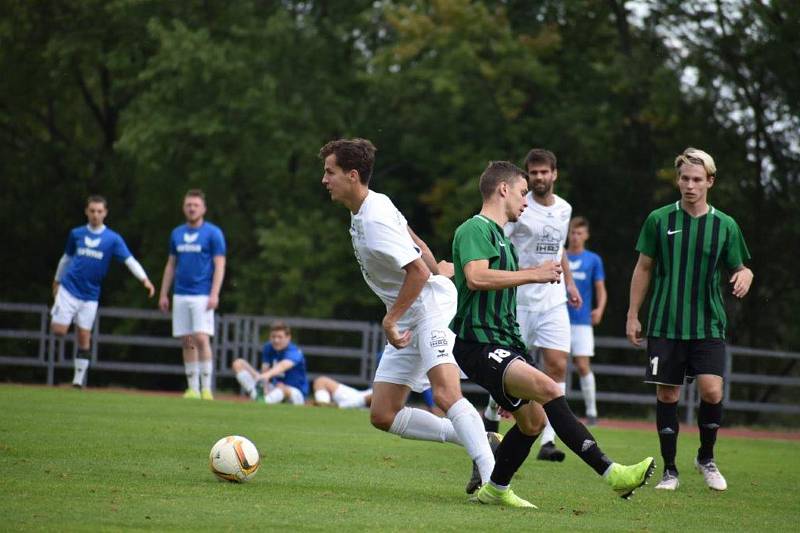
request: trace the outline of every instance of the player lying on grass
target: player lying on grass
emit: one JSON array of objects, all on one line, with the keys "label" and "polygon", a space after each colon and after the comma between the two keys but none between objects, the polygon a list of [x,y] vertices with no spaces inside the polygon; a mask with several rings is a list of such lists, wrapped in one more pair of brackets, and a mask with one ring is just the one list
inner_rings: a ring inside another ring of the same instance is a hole
[{"label": "player lying on grass", "polygon": [[372,389],[359,390],[339,382],[327,376],[320,376],[313,381],[312,386],[314,393],[314,401],[316,405],[325,406],[336,406],[340,408],[362,408],[370,406],[372,398]]},{"label": "player lying on grass", "polygon": [[286,324],[279,321],[273,323],[270,328],[270,340],[263,346],[261,372],[257,371],[244,359],[239,358],[233,362],[232,367],[241,386],[254,400],[270,404],[285,402],[295,405],[304,405],[308,389],[304,353],[291,340],[291,328]]},{"label": "player lying on grass", "polygon": [[504,436],[496,452],[496,464],[488,483],[483,483],[475,498],[480,503],[520,507],[536,507],[529,502],[515,495],[510,488],[511,478],[527,457],[534,442],[544,427],[547,416],[559,438],[610,485],[622,498],[627,498],[652,475],[655,463],[651,456],[632,466],[625,466],[611,461],[601,450],[592,435],[571,412],[562,390],[553,380],[532,365],[516,320],[516,287],[524,284],[557,282],[562,274],[559,262],[550,261],[533,268],[518,271],[516,250],[502,230],[506,223],[517,219],[527,206],[527,183],[524,171],[510,162],[491,162],[480,178],[479,187],[484,201],[481,212],[462,224],[456,231],[453,244],[453,258],[459,306],[450,328],[456,333],[454,354],[459,366],[470,379],[488,391],[501,407],[512,414],[517,422]]}]

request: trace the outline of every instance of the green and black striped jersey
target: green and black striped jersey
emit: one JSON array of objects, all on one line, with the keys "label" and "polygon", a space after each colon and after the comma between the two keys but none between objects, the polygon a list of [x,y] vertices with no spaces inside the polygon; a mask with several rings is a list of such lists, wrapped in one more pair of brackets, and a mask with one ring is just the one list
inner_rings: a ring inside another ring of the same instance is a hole
[{"label": "green and black striped jersey", "polygon": [[679,201],[650,212],[641,230],[636,247],[638,252],[654,259],[653,285],[647,331],[648,336],[682,340],[714,338],[725,339],[726,318],[720,284],[720,269],[723,264],[731,271],[740,267],[750,256],[740,229],[732,218],[711,206],[705,216],[693,217],[681,208]]},{"label": "green and black striped jersey", "polygon": [[488,259],[490,269],[513,271],[518,270],[518,258],[512,242],[504,235],[503,228],[491,220],[481,215],[476,215],[459,226],[455,233],[453,245],[453,258],[455,273],[455,283],[458,294],[457,312],[450,326],[459,338],[465,341],[496,344],[526,350],[516,319],[516,287],[493,291],[473,291],[468,288],[463,269],[466,264],[475,260]]}]

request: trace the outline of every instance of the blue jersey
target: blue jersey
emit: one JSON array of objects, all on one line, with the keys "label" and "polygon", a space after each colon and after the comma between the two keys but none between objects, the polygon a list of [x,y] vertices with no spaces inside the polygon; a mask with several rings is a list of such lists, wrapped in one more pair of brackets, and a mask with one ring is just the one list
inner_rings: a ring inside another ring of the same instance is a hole
[{"label": "blue jersey", "polygon": [[595,282],[605,280],[602,260],[599,255],[585,249],[584,252],[574,255],[567,253],[567,256],[572,276],[583,300],[582,306],[578,309],[568,306],[569,317],[572,325],[591,325],[591,312],[593,303],[594,287]]},{"label": "blue jersey", "polygon": [[170,239],[170,254],[176,257],[175,279],[173,292],[177,295],[210,295],[214,268],[213,258],[217,256],[224,256],[226,252],[226,246],[224,236],[220,228],[208,222],[204,222],[199,228],[193,228],[185,224],[173,229]]},{"label": "blue jersey", "polygon": [[305,359],[303,353],[295,344],[290,342],[286,348],[280,351],[276,351],[268,341],[263,347],[262,356],[263,363],[272,366],[281,361],[288,360],[292,361],[296,364],[286,372],[283,377],[275,377],[271,379],[272,384],[279,382],[296,388],[302,392],[304,396],[308,396],[308,384],[307,380]]},{"label": "blue jersey", "polygon": [[65,253],[71,259],[60,281],[61,285],[71,294],[78,299],[86,301],[98,301],[100,296],[101,284],[107,273],[112,257],[122,262],[132,256],[121,236],[107,227],[97,233],[92,232],[87,225],[72,229],[69,235],[65,249]]}]

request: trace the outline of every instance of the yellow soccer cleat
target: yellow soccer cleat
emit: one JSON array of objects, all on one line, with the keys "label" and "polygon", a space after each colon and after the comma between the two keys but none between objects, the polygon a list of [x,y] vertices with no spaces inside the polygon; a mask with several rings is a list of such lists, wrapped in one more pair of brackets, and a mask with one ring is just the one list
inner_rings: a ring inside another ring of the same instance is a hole
[{"label": "yellow soccer cleat", "polygon": [[628,499],[633,493],[635,489],[647,483],[647,480],[653,473],[655,466],[655,461],[651,456],[634,465],[629,466],[613,463],[606,476],[606,480],[611,487],[618,495],[624,499]]},{"label": "yellow soccer cleat", "polygon": [[200,393],[196,390],[189,388],[187,388],[183,395],[183,398],[188,399],[200,399],[201,397]]},{"label": "yellow soccer cleat", "polygon": [[472,499],[482,504],[493,505],[499,505],[508,507],[523,508],[530,508],[539,509],[535,505],[519,497],[509,488],[505,490],[500,490],[488,483],[480,488],[477,493]]},{"label": "yellow soccer cleat", "polygon": [[201,393],[200,394],[200,398],[204,400],[212,400],[214,399],[212,391],[209,389],[202,389]]}]

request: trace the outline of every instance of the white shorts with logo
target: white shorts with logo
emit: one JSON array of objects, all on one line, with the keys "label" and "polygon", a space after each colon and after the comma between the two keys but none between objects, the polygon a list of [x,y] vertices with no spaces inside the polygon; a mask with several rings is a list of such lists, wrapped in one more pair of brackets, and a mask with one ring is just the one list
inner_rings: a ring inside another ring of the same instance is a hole
[{"label": "white shorts with logo", "polygon": [[539,311],[521,307],[517,309],[517,318],[523,340],[529,349],[534,347],[554,349],[570,353],[570,325],[566,302],[546,310]]},{"label": "white shorts with logo", "polygon": [[204,333],[210,336],[214,336],[214,310],[207,309],[209,297],[206,295],[173,295],[172,326],[172,333],[173,337],[181,337],[195,333]]},{"label": "white shorts with logo", "polygon": [[[386,345],[374,378],[374,382],[385,382],[409,386],[414,392],[421,392],[430,387],[427,374],[433,367],[448,363],[458,366],[452,353],[456,335],[449,329],[449,324],[455,314],[457,299],[456,287],[450,282],[446,283],[437,281],[427,296],[433,300],[426,303],[436,306],[440,312],[423,319],[410,326],[412,337],[411,343],[400,350],[389,344]],[[398,328],[402,331],[409,327],[400,324]]]},{"label": "white shorts with logo", "polygon": [[98,301],[88,301],[79,299],[74,296],[62,286],[59,286],[55,299],[55,303],[51,311],[52,323],[68,326],[74,321],[77,327],[86,330],[92,330],[98,307]]},{"label": "white shorts with logo", "polygon": [[593,327],[590,325],[571,325],[571,354],[574,356],[586,356],[590,357],[594,356],[594,342]]}]

